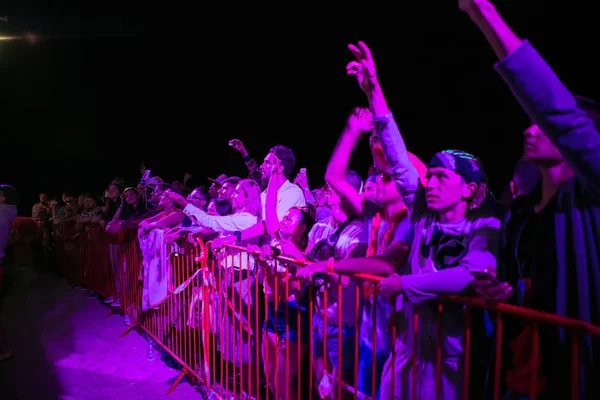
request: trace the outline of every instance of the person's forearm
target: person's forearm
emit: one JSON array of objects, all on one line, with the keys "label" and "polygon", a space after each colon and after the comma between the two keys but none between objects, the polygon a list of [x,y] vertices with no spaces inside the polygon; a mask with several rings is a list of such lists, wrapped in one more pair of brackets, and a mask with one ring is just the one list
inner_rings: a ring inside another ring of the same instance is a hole
[{"label": "person's forearm", "polygon": [[252,239],[261,236],[266,233],[265,232],[265,224],[261,221],[251,227],[242,231],[241,236],[241,240],[244,241]]},{"label": "person's forearm", "polygon": [[277,202],[278,186],[277,188],[278,177],[276,174],[272,174],[269,180],[265,202],[265,222],[267,233],[271,238],[274,238],[275,234],[279,228],[279,222],[277,214]]},{"label": "person's forearm", "polygon": [[182,222],[185,217],[185,215],[182,211],[176,210],[178,211],[173,212],[166,217],[161,219],[160,220],[156,222],[156,228],[168,228],[176,225]]},{"label": "person's forearm", "polygon": [[465,11],[470,18],[482,32],[491,46],[499,60],[502,60],[511,54],[521,46],[522,41],[507,24],[499,14],[493,4],[486,0],[482,1],[475,0],[470,8]]},{"label": "person's forearm", "polygon": [[396,272],[396,264],[389,259],[384,257],[370,257],[366,258],[352,258],[336,261],[333,265],[333,269],[335,273],[351,275],[353,274],[366,273],[377,276],[386,277],[391,275]]},{"label": "person's forearm", "polygon": [[434,299],[442,295],[462,294],[469,289],[469,284],[474,278],[465,267],[453,267],[438,271],[433,273],[417,275],[408,275],[402,277],[402,290],[413,304],[418,304],[422,302]]},{"label": "person's forearm", "polygon": [[381,86],[378,84],[371,92],[367,93],[367,96],[373,116],[380,116],[387,115],[390,111],[383,93]]},{"label": "person's forearm", "polygon": [[357,146],[360,140],[360,133],[351,131],[346,127],[340,137],[331,157],[326,170],[325,179],[328,181],[339,179],[346,180],[346,175],[353,151]]},{"label": "person's forearm", "polygon": [[315,207],[317,207],[317,202],[309,188],[308,186],[305,188],[303,188],[302,187],[306,202],[314,206]]},{"label": "person's forearm", "polygon": [[164,213],[160,212],[162,213],[160,213],[156,215],[151,217],[144,220],[142,221],[148,223],[152,223],[161,219],[164,214]]}]

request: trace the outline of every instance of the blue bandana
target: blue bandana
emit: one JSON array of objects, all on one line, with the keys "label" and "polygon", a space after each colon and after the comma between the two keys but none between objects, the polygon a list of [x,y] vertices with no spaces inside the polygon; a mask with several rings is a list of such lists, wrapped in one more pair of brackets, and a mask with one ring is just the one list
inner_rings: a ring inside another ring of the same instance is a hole
[{"label": "blue bandana", "polygon": [[458,150],[445,150],[435,154],[427,166],[429,168],[440,167],[448,169],[455,172],[464,178],[468,183],[472,182],[478,184],[485,180],[483,172],[479,166],[479,163],[476,157],[468,153]]}]

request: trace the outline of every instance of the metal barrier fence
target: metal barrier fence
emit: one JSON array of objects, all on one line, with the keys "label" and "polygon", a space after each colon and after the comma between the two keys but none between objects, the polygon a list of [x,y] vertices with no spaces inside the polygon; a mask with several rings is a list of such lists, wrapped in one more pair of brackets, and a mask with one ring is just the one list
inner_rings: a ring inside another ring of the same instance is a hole
[{"label": "metal barrier fence", "polygon": [[[320,275],[315,283],[303,284],[293,279],[294,271],[307,263],[279,256],[268,260],[260,258],[258,252],[247,253],[244,247],[229,246],[219,251],[212,251],[209,244],[169,246],[165,253],[168,261],[151,264],[143,259],[136,231],[107,234],[97,225],[78,231],[74,223],[55,226],[56,258],[60,270],[67,278],[83,284],[103,297],[114,297],[132,322],[121,336],[137,327],[162,347],[167,358],[182,371],[167,393],[172,392],[185,376],[192,383],[199,383],[215,398],[311,399],[315,397],[364,399],[385,398],[384,394],[402,393],[399,398],[443,398],[448,387],[456,389],[456,398],[468,399],[474,383],[473,352],[478,333],[474,322],[484,308],[495,315],[495,355],[501,354],[504,319],[508,316],[525,321],[530,328],[533,360],[538,360],[540,325],[562,326],[572,333],[571,398],[577,399],[580,345],[585,335],[600,339],[600,328],[583,322],[512,305],[488,303],[478,298],[452,296],[414,308],[406,300],[401,304],[378,298],[377,286],[381,278],[365,274],[354,274],[349,281]],[[459,337],[464,350],[455,366],[455,374],[448,374],[446,342],[453,335]],[[493,399],[500,399],[502,358],[497,355],[493,360]],[[432,361],[434,379],[431,386],[423,386],[424,359]],[[531,362],[531,399],[537,398],[538,363]],[[418,344],[429,337],[435,345],[424,353]],[[419,319],[425,314],[430,323],[423,325]],[[462,325],[463,333],[451,332]]]}]

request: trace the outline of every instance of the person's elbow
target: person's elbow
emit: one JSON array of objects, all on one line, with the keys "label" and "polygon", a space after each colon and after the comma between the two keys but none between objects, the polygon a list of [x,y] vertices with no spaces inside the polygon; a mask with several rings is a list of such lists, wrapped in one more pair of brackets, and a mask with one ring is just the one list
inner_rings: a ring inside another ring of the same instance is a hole
[{"label": "person's elbow", "polygon": [[411,245],[401,242],[395,242],[390,246],[385,255],[386,259],[387,259],[393,264],[393,268],[398,269],[405,265],[408,261],[411,249]]}]

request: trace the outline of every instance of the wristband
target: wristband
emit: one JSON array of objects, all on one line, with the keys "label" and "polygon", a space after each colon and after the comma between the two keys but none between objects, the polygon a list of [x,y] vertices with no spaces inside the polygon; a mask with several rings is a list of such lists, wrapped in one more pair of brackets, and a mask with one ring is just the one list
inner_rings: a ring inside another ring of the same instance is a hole
[{"label": "wristband", "polygon": [[331,275],[335,274],[334,268],[333,268],[335,260],[332,256],[331,258],[329,258],[327,265],[327,273]]}]

